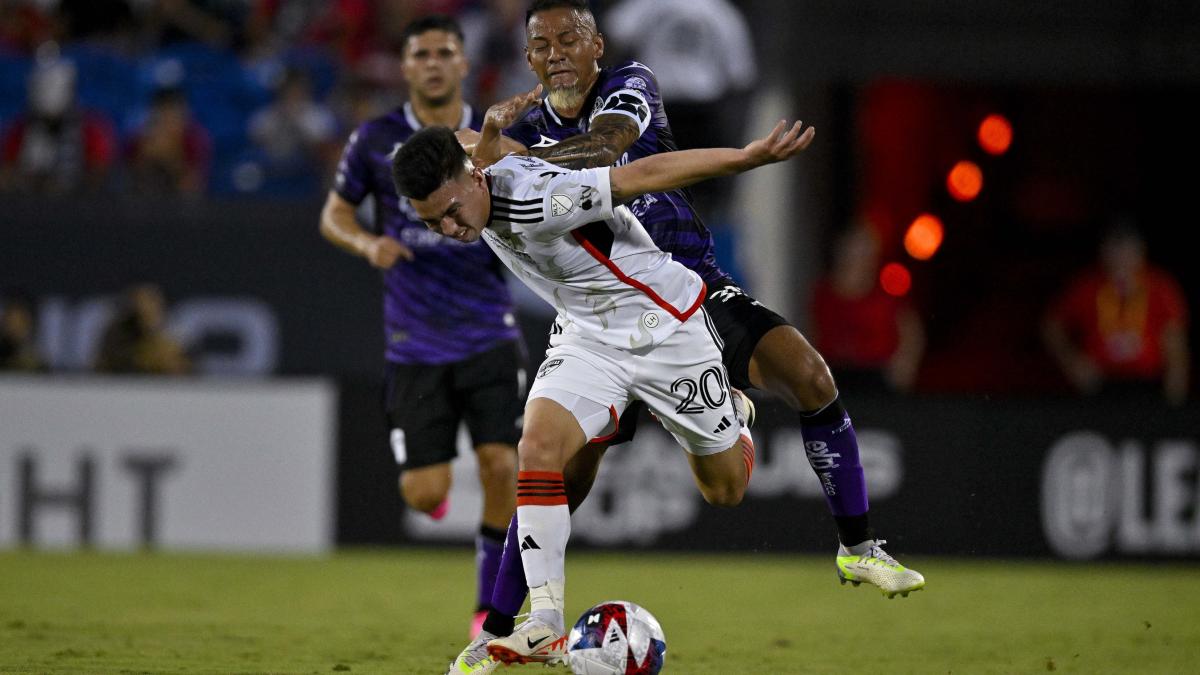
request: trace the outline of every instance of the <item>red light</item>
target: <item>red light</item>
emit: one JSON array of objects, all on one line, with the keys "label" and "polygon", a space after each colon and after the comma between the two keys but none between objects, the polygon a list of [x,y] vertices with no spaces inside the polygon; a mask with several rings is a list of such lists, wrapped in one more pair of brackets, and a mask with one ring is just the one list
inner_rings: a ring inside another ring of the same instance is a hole
[{"label": "red light", "polygon": [[901,297],[907,294],[911,288],[912,281],[910,272],[900,263],[893,262],[885,265],[880,272],[880,283],[885,292],[896,297]]},{"label": "red light", "polygon": [[1004,116],[997,114],[991,114],[986,117],[979,126],[977,135],[979,144],[984,151],[994,155],[1000,155],[1006,152],[1011,145],[1013,132],[1011,124]]},{"label": "red light", "polygon": [[944,236],[944,228],[942,223],[937,217],[930,214],[922,214],[911,223],[904,236],[904,246],[909,255],[918,260],[928,260],[936,253],[942,243]]},{"label": "red light", "polygon": [[983,175],[979,166],[972,162],[964,160],[957,163],[948,174],[946,181],[947,188],[951,196],[957,200],[963,202],[969,201],[977,197],[983,186]]}]

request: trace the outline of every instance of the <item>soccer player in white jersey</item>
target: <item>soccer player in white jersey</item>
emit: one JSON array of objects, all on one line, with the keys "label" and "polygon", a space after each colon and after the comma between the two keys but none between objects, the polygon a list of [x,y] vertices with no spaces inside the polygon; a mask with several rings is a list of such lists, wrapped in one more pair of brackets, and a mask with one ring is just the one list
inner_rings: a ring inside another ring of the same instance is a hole
[{"label": "soccer player in white jersey", "polygon": [[[392,169],[397,188],[431,230],[467,243],[482,238],[514,273],[559,311],[547,356],[530,391],[518,453],[518,537],[531,599],[531,618],[509,637],[492,641],[487,650],[503,662],[554,661],[564,650],[565,549],[571,525],[562,473],[568,461],[587,443],[615,433],[619,416],[635,399],[644,402],[687,452],[698,486],[709,503],[733,506],[741,501],[751,471],[745,455],[753,452],[750,436],[734,405],[713,328],[702,305],[706,293],[703,280],[656,246],[636,217],[622,203],[640,195],[684,187],[708,178],[733,174],[794,157],[811,143],[815,131],[780,122],[772,132],[742,148],[705,149],[658,154],[615,168],[568,170],[532,157],[509,155],[484,171],[473,165],[449,128],[428,128],[414,134],[395,156]],[[484,138],[499,131],[488,119],[484,126]]]}]

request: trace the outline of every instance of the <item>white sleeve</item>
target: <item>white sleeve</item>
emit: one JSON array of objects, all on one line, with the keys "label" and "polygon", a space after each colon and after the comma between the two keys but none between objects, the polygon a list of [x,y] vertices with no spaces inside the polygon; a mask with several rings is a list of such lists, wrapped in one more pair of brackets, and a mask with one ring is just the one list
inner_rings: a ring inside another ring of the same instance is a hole
[{"label": "white sleeve", "polygon": [[610,167],[597,168],[569,171],[564,170],[561,174],[550,177],[543,194],[543,221],[532,234],[539,238],[549,238],[563,235],[572,230],[592,222],[612,219],[614,206],[610,187]]}]

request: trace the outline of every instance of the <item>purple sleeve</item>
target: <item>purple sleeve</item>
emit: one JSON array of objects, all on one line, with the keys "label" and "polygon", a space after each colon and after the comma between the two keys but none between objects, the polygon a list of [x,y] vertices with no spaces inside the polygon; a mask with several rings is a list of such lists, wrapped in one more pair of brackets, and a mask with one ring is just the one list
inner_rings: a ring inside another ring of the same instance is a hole
[{"label": "purple sleeve", "polygon": [[360,204],[370,192],[370,179],[371,173],[366,155],[367,151],[365,139],[367,132],[365,123],[352,133],[344,148],[342,156],[337,168],[334,186],[335,192],[345,200],[353,204]]},{"label": "purple sleeve", "polygon": [[522,119],[515,124],[503,130],[502,134],[519,142],[527,147],[531,147],[540,140],[540,136],[533,121],[533,117],[540,114],[540,110],[536,108],[527,113]]},{"label": "purple sleeve", "polygon": [[591,116],[592,120],[601,115],[608,114],[618,114],[630,117],[637,123],[641,133],[645,132],[652,122],[652,112],[660,106],[661,102],[657,81],[652,71],[643,64],[634,61],[630,61],[613,68],[606,76],[599,89],[597,99],[599,104]]}]

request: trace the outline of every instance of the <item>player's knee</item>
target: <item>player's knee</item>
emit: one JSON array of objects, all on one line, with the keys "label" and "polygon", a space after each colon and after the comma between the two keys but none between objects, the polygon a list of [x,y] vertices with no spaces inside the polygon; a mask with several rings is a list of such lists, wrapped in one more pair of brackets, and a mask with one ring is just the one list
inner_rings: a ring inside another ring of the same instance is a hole
[{"label": "player's knee", "polygon": [[707,503],[714,506],[721,507],[736,507],[741,503],[744,497],[745,490],[745,486],[734,483],[724,483],[716,485],[708,485],[702,486],[701,491],[703,496]]},{"label": "player's knee", "polygon": [[823,358],[814,350],[810,349],[799,358],[788,382],[790,396],[785,397],[791,407],[802,410],[808,410],[821,407],[833,400],[837,393],[837,389],[832,373]]},{"label": "player's knee", "polygon": [[481,483],[488,488],[510,488],[515,485],[517,469],[517,456],[512,446],[496,445],[485,449],[481,448],[477,455]]},{"label": "player's knee", "polygon": [[402,474],[400,481],[400,490],[402,498],[410,508],[426,513],[434,511],[447,498],[449,490],[449,484],[441,481],[426,479],[412,478]]},{"label": "player's knee", "polygon": [[563,450],[560,442],[548,435],[525,433],[518,444],[518,457],[520,469],[528,471],[556,471],[561,472],[564,468],[562,462]]}]

